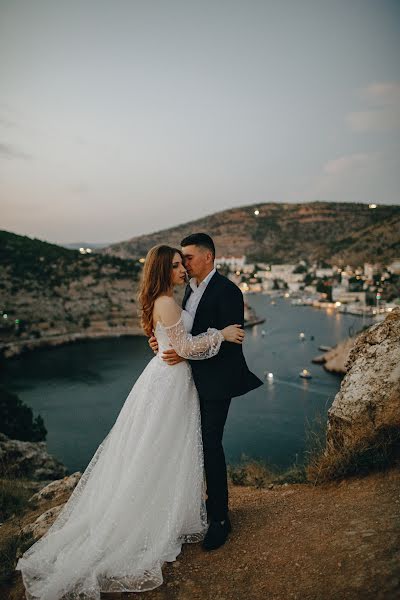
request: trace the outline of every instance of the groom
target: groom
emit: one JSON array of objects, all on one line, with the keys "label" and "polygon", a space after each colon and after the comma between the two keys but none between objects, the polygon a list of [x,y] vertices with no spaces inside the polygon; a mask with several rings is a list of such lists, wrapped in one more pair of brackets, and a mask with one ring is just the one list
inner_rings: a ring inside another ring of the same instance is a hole
[{"label": "groom", "polygon": [[[232,528],[228,514],[228,497],[227,474],[224,452],[222,444],[223,432],[232,397],[243,395],[249,391],[262,385],[262,381],[248,370],[241,344],[227,343],[222,344],[219,354],[207,360],[189,360],[200,401],[204,462],[207,487],[207,512],[210,522],[203,544],[204,550],[213,550],[224,544]],[[244,324],[244,304],[242,292],[232,281],[218,273],[214,267],[215,247],[212,238],[204,233],[195,233],[183,239],[181,243],[185,268],[191,278],[186,288],[182,307],[194,317],[193,327],[191,332],[193,336],[206,331],[210,327],[221,329],[231,324]],[[164,352],[162,357],[168,364],[173,365],[185,360],[178,355],[174,349]],[[157,351],[158,347],[155,338],[151,338],[149,342],[153,350]]]}]

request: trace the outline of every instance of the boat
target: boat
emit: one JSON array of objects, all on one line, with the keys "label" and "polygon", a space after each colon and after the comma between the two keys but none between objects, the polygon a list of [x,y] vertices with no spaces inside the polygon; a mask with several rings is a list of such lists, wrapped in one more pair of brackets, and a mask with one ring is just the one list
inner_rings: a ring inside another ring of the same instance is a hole
[{"label": "boat", "polygon": [[318,346],[318,349],[324,352],[327,352],[333,349],[331,348],[333,347],[325,345],[322,345]]},{"label": "boat", "polygon": [[245,320],[244,323],[244,328],[252,327],[253,326],[259,324],[264,323],[266,319],[264,318],[257,318],[255,319],[249,320]]},{"label": "boat", "polygon": [[304,368],[299,374],[299,376],[303,378],[308,379],[312,378],[310,371]]},{"label": "boat", "polygon": [[244,328],[252,327],[253,326],[259,324],[264,323],[266,319],[264,318],[258,317],[251,306],[246,303],[244,305]]},{"label": "boat", "polygon": [[302,342],[305,338],[305,335],[302,331],[299,335],[299,338]]}]

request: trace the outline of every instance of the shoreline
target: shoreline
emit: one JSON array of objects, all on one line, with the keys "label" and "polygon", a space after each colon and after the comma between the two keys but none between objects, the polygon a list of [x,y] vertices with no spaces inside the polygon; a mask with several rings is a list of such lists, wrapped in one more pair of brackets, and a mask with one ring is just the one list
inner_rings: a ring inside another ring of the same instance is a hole
[{"label": "shoreline", "polygon": [[342,376],[348,371],[345,366],[351,349],[353,347],[356,337],[351,337],[341,341],[335,346],[328,351],[324,352],[320,355],[317,356],[312,359],[312,363],[321,365],[328,372]]},{"label": "shoreline", "polygon": [[9,359],[34,350],[65,345],[79,341],[107,338],[146,336],[139,326],[134,328],[113,328],[108,331],[78,332],[74,332],[51,336],[43,337],[35,339],[27,339],[8,342],[0,344],[0,356],[5,359]]}]

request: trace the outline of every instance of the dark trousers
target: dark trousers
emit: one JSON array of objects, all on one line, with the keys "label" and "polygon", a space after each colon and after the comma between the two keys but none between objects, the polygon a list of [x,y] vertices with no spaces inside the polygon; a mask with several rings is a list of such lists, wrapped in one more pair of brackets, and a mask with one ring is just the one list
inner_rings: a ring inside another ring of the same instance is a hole
[{"label": "dark trousers", "polygon": [[214,400],[200,397],[200,402],[202,433],[204,457],[204,463],[207,488],[207,511],[211,520],[224,520],[228,512],[228,497],[227,474],[225,458],[222,442],[224,428],[231,400],[231,398]]}]

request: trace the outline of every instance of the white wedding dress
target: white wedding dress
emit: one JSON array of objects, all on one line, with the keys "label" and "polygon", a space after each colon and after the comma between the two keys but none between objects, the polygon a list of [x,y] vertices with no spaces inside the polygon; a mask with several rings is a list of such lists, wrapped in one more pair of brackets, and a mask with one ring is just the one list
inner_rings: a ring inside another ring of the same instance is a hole
[{"label": "white wedding dress", "polygon": [[100,600],[100,592],[135,592],[153,589],[163,583],[162,566],[165,561],[174,561],[180,552],[183,542],[197,542],[204,538],[207,527],[200,414],[198,397],[189,364],[185,361],[171,367],[161,359],[161,352],[173,346],[182,357],[194,359],[206,359],[216,355],[223,340],[222,332],[211,328],[206,332],[194,337],[189,334],[194,320],[187,311],[182,311],[179,321],[169,328],[157,323],[155,330],[160,352],[148,364],[132,388],[112,428],[99,446],[67,502],[49,530],[22,555],[15,568],[21,572],[28,600]]}]

